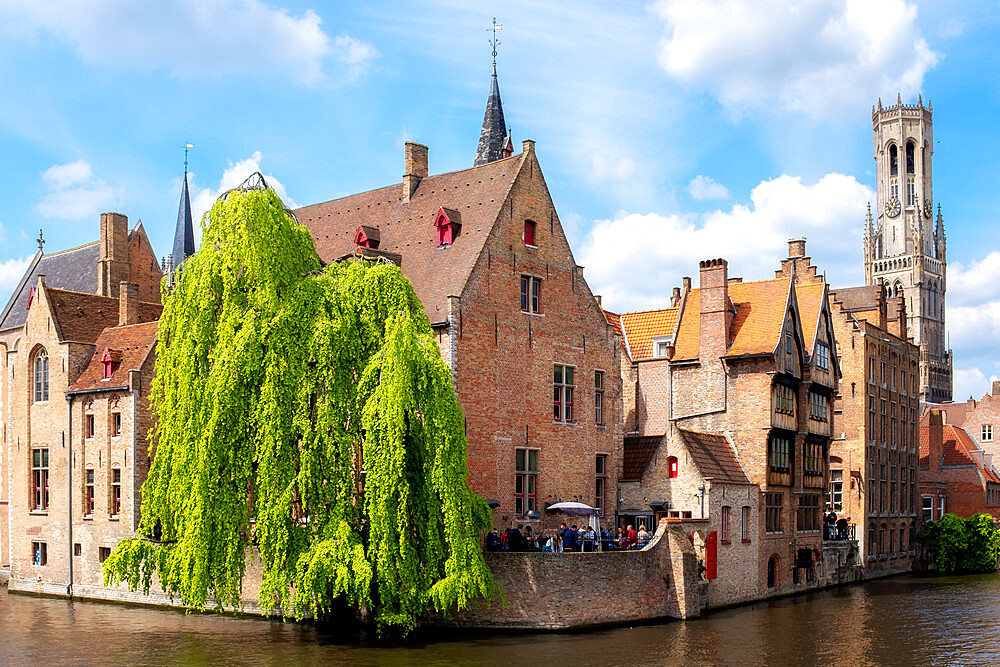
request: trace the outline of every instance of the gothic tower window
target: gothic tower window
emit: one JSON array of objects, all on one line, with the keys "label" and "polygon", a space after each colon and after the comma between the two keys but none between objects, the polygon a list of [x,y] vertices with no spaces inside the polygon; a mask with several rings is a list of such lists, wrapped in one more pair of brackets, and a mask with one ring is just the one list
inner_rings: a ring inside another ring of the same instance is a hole
[{"label": "gothic tower window", "polygon": [[49,397],[49,361],[46,350],[42,349],[38,353],[35,359],[34,366],[34,401],[39,402],[48,401]]},{"label": "gothic tower window", "polygon": [[910,174],[914,173],[914,156],[915,148],[914,143],[911,141],[906,143],[906,172]]},{"label": "gothic tower window", "polygon": [[889,148],[890,175],[896,176],[898,172],[898,157],[897,148],[895,144],[891,144]]}]

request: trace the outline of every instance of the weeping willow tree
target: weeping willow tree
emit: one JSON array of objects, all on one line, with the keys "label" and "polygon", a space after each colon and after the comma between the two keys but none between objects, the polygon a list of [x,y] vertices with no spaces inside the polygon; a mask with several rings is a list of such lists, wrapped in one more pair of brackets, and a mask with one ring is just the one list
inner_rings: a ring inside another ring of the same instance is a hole
[{"label": "weeping willow tree", "polygon": [[203,609],[210,600],[239,609],[248,548],[256,545],[263,570],[260,599],[262,610],[321,617],[339,600],[366,612],[382,631],[393,628],[407,632],[430,610],[445,613],[500,594],[483,559],[479,539],[490,523],[488,505],[468,488],[463,417],[425,312],[410,283],[393,264],[355,261],[322,266],[309,233],[288,214],[274,191],[266,188],[233,191],[214,205],[204,223],[202,249],[188,260],[160,319],[151,406],[155,415],[155,456],[143,489],[138,536],[121,542],[104,564],[105,583],[150,591],[154,572],[162,588],[189,606]]}]

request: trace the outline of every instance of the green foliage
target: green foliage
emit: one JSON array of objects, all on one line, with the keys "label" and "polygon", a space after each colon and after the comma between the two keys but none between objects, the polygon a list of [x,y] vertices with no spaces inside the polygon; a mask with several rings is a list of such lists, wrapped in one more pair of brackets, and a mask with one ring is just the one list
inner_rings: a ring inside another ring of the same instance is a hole
[{"label": "green foliage", "polygon": [[927,547],[939,570],[943,573],[978,573],[995,571],[1000,560],[1000,533],[990,515],[981,513],[964,520],[950,513],[937,520],[927,524],[918,537]]},{"label": "green foliage", "polygon": [[408,280],[391,264],[354,261],[322,267],[309,233],[288,215],[273,190],[232,192],[214,205],[206,219],[201,250],[186,262],[174,293],[166,298],[158,333],[156,375],[150,398],[156,418],[155,457],[142,493],[140,536],[161,532],[157,542],[138,537],[122,542],[105,563],[105,582],[149,590],[154,571],[162,588],[189,606],[203,609],[210,598],[238,609],[249,546],[257,545],[263,568],[261,608],[297,616],[324,614],[338,597],[373,615],[380,629],[410,630],[423,613],[466,608],[473,599],[499,594],[478,542],[490,523],[488,506],[467,487],[463,417],[427,317]]}]

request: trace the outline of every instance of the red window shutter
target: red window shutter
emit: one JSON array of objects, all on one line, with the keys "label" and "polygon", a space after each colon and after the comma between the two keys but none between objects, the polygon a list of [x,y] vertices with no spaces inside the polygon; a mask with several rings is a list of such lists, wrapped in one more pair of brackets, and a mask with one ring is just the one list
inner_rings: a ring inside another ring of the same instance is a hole
[{"label": "red window shutter", "polygon": [[535,246],[535,223],[531,221],[526,220],[524,224],[524,241],[526,245]]},{"label": "red window shutter", "polygon": [[717,578],[717,544],[718,540],[716,530],[709,533],[706,542],[706,579],[712,580]]},{"label": "red window shutter", "polygon": [[678,477],[678,461],[676,457],[672,456],[668,458],[668,471],[669,478],[674,478]]}]

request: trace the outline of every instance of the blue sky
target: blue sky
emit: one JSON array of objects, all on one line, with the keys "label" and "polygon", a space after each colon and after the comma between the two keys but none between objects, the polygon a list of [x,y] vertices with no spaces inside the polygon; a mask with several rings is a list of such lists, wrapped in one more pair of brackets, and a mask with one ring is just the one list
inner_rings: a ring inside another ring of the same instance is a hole
[{"label": "blue sky", "polygon": [[809,253],[835,287],[863,282],[861,240],[865,203],[875,197],[870,111],[877,98],[934,101],[934,196],[942,205],[949,238],[948,326],[956,358],[956,398],[982,394],[1000,373],[1000,231],[993,201],[1000,176],[1000,137],[995,124],[1000,114],[1000,9],[990,3],[868,1],[661,0],[650,3],[545,2],[319,3],[246,0],[178,0],[172,3],[114,0],[92,2],[0,0],[0,154],[6,163],[0,186],[0,299],[5,300],[36,247],[34,240],[42,227],[50,252],[95,240],[100,210],[116,210],[142,220],[158,253],[168,252],[175,224],[185,141],[194,143],[190,165],[196,211],[257,168],[272,178],[288,205],[305,205],[399,181],[404,140],[428,144],[432,173],[471,167],[489,85],[489,26],[494,13],[503,25],[498,68],[506,118],[516,140],[533,139],[557,208],[588,281],[612,309],[660,306],[683,275],[694,275],[700,258],[725,256],[733,274],[764,279],[784,255],[788,236],[806,235]]}]

